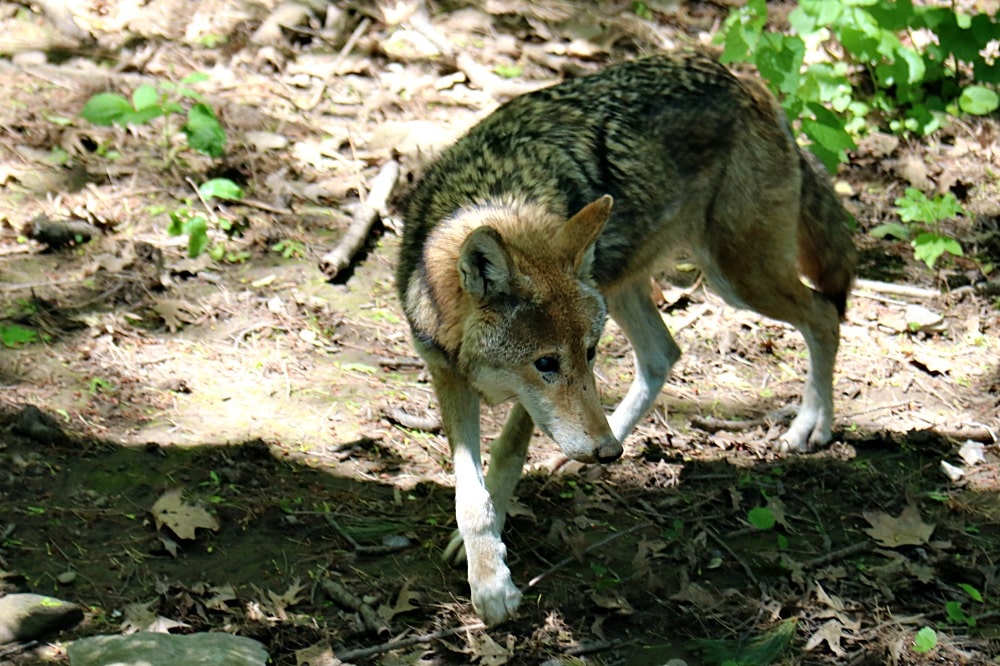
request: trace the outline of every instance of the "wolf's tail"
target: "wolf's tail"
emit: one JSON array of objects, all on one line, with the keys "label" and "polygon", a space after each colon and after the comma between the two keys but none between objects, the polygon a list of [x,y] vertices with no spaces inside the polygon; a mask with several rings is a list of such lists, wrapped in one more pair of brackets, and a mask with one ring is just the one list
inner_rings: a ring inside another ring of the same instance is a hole
[{"label": "wolf's tail", "polygon": [[856,254],[850,226],[850,216],[840,203],[822,163],[806,149],[800,149],[800,167],[802,175],[801,200],[798,241],[798,261],[800,270],[813,284],[817,290],[833,302],[842,318],[845,314],[847,298],[853,283],[856,259]]}]

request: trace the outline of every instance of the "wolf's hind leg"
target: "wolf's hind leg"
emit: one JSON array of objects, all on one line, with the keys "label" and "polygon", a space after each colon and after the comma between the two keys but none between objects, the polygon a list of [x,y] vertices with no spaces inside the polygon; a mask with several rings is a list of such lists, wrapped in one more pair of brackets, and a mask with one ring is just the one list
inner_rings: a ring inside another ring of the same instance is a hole
[{"label": "wolf's hind leg", "polygon": [[792,324],[803,336],[809,353],[809,368],[802,399],[797,415],[776,448],[783,451],[809,451],[830,441],[833,416],[833,370],[839,343],[839,316],[836,307],[830,299],[801,283],[796,263],[795,232],[797,210],[783,210],[776,207],[767,213],[772,223],[751,225],[744,222],[743,228],[751,229],[753,237],[741,238],[732,233],[728,234],[725,250],[717,249],[706,273],[718,292],[733,306],[749,308],[765,316]]},{"label": "wolf's hind leg", "polygon": [[618,288],[608,295],[609,312],[631,343],[635,359],[636,373],[625,397],[608,420],[613,433],[621,442],[653,405],[672,367],[682,352],[667,329],[651,297],[649,278],[645,277]]},{"label": "wolf's hind leg", "polygon": [[809,368],[803,398],[797,415],[786,433],[779,441],[777,448],[782,451],[809,451],[830,442],[833,417],[833,375],[835,360],[839,344],[839,318],[834,305],[817,292],[813,292],[811,306],[804,321],[798,323],[792,322],[803,334],[809,353]]}]

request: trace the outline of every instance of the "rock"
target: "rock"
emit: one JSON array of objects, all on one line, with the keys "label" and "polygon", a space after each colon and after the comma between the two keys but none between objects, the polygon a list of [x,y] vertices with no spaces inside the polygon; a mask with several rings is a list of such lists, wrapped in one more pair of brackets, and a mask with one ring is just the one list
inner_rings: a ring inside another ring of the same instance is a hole
[{"label": "rock", "polygon": [[71,666],[105,666],[109,664],[155,664],[159,666],[265,666],[269,656],[262,644],[253,639],[220,632],[180,635],[160,633],[140,632],[128,636],[114,635],[95,636],[72,642],[67,649]]},{"label": "rock", "polygon": [[13,427],[14,432],[33,441],[43,444],[59,444],[65,442],[67,438],[55,420],[33,405],[24,405]]},{"label": "rock", "polygon": [[75,626],[83,619],[83,611],[78,605],[51,597],[34,594],[11,594],[0,598],[0,644],[15,641],[30,641]]}]

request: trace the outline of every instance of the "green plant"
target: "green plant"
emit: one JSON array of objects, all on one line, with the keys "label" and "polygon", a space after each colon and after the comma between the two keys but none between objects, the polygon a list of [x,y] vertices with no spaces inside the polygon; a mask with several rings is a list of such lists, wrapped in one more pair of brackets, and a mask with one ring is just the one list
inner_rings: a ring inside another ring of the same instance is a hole
[{"label": "green plant", "polygon": [[[210,222],[230,237],[240,228],[230,220],[218,216],[211,212],[204,214],[196,212],[191,201],[187,201],[186,205],[169,212],[170,222],[167,232],[173,236],[188,235],[188,255],[193,258],[208,250],[211,257],[217,261],[226,259],[234,263],[246,259],[249,255],[242,252],[228,252],[222,242],[212,245],[208,235]],[[207,208],[212,199],[239,200],[244,195],[241,187],[229,179],[218,178],[204,182],[198,189],[198,196]]]},{"label": "green plant", "polygon": [[932,651],[937,643],[937,635],[934,629],[930,627],[922,627],[916,634],[914,639],[912,648],[915,652],[923,654]]},{"label": "green plant", "polygon": [[[164,117],[163,144],[168,163],[177,156],[171,151],[171,136],[173,132],[172,116],[186,115],[186,120],[181,128],[190,149],[213,158],[223,156],[226,139],[226,134],[213,110],[191,86],[207,79],[207,75],[197,73],[185,77],[179,85],[172,82],[161,82],[156,86],[144,84],[136,88],[128,98],[116,93],[104,92],[95,94],[85,104],[80,114],[84,119],[94,124],[104,126],[117,125],[123,127],[149,124],[157,118]],[[190,102],[190,107],[185,111],[186,102]]]},{"label": "green plant", "polygon": [[589,566],[595,577],[595,589],[602,591],[619,585],[622,581],[619,576],[606,566],[597,562],[590,562]]},{"label": "green plant", "polygon": [[12,348],[16,348],[32,344],[38,340],[38,332],[33,329],[15,324],[0,324],[0,342],[5,347]]},{"label": "green plant", "polygon": [[283,239],[278,241],[271,246],[271,250],[282,255],[285,259],[298,258],[305,256],[306,252],[306,245],[300,241],[289,239]]},{"label": "green plant", "polygon": [[495,66],[494,71],[497,75],[503,78],[510,79],[520,77],[523,73],[523,68],[517,64],[509,65],[499,64]]},{"label": "green plant", "polygon": [[108,380],[98,377],[93,377],[88,382],[88,392],[92,395],[96,395],[100,392],[104,392],[113,388],[113,384]]},{"label": "green plant", "polygon": [[651,20],[654,18],[653,13],[647,3],[640,0],[634,0],[631,5],[633,13],[645,20]]},{"label": "green plant", "polygon": [[747,515],[747,519],[750,524],[757,529],[762,530],[768,530],[773,528],[776,522],[776,518],[770,508],[758,506],[750,510]]},{"label": "green plant", "polygon": [[717,38],[724,45],[723,62],[753,62],[780,100],[790,118],[798,121],[813,150],[830,168],[845,160],[845,151],[853,146],[853,137],[871,126],[887,126],[891,131],[929,133],[940,127],[944,117],[960,113],[985,114],[997,109],[1000,99],[990,85],[1000,82],[1000,62],[984,56],[986,47],[1000,36],[1000,25],[994,16],[979,14],[971,16],[943,6],[915,6],[911,0],[804,0],[787,16],[793,35],[766,31],[767,9],[764,0],[752,0],[731,12]]},{"label": "green plant", "polygon": [[961,244],[954,238],[941,233],[940,222],[966,213],[953,194],[947,193],[930,199],[922,192],[914,188],[907,188],[903,196],[895,200],[896,211],[899,215],[902,223],[888,223],[876,226],[869,232],[878,239],[890,236],[903,240],[910,240],[916,258],[924,262],[932,270],[938,260],[945,252],[957,256],[963,256]]},{"label": "green plant", "polygon": [[[962,606],[961,602],[953,600],[945,602],[944,607],[947,621],[951,624],[964,624],[971,629],[976,627],[977,622],[976,617],[965,612]],[[961,583],[957,586],[962,589],[971,600],[978,603],[983,603],[984,599],[979,590],[970,584]]]}]

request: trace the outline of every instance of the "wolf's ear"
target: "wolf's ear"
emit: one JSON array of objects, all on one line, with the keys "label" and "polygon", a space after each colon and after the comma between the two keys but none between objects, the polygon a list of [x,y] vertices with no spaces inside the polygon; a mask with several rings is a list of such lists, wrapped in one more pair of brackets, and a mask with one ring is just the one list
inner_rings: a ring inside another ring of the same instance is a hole
[{"label": "wolf's ear", "polygon": [[499,233],[493,227],[481,226],[471,232],[464,241],[460,250],[458,265],[461,287],[478,300],[485,300],[511,291],[515,270],[512,260]]},{"label": "wolf's ear", "polygon": [[593,246],[610,216],[613,200],[610,195],[605,195],[585,206],[571,218],[567,222],[560,231],[555,240],[555,247],[570,259],[573,270],[577,272],[589,272],[589,264],[593,258]]}]

